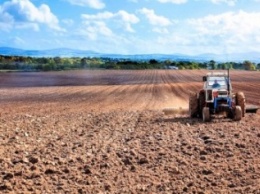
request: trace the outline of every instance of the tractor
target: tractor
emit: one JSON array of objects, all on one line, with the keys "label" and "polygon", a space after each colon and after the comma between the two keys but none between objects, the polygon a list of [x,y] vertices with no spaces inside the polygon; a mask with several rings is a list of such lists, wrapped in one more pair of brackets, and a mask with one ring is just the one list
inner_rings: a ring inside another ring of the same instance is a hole
[{"label": "tractor", "polygon": [[189,113],[190,117],[198,117],[202,118],[204,122],[210,121],[211,115],[224,113],[228,117],[236,121],[240,121],[245,115],[246,110],[245,97],[244,92],[238,92],[234,94],[232,91],[232,86],[230,80],[229,71],[227,72],[211,72],[206,74],[208,75],[203,76],[203,80],[204,84],[203,89],[198,92],[200,93],[191,93],[189,97]]}]

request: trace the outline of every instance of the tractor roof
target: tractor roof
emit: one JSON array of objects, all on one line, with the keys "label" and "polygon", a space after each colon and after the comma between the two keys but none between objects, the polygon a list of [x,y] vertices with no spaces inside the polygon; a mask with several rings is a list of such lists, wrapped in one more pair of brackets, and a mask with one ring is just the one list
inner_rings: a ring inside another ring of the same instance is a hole
[{"label": "tractor roof", "polygon": [[210,72],[206,74],[208,75],[206,76],[211,77],[226,77],[229,75],[225,72]]}]

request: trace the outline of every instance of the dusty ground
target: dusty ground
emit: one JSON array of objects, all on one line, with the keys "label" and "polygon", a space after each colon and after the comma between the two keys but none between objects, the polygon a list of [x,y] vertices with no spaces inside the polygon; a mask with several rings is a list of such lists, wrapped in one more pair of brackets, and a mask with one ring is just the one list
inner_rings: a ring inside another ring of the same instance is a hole
[{"label": "dusty ground", "polygon": [[[254,114],[248,114],[238,123],[222,117],[213,118],[211,122],[206,124],[197,119],[189,119],[186,115],[164,116],[161,110],[166,107],[187,107],[187,100],[189,91],[198,91],[202,86],[201,78],[207,71],[169,71],[165,70],[137,71],[86,71],[54,72],[44,73],[0,73],[0,193],[260,193],[260,113]],[[234,91],[243,90],[249,103],[259,105],[260,95],[260,72],[232,71],[231,75]]]}]

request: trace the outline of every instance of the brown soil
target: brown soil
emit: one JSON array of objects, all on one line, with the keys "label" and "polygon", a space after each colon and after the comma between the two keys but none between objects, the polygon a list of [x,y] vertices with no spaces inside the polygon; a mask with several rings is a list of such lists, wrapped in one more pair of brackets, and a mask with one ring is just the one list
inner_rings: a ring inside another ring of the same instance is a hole
[{"label": "brown soil", "polygon": [[[202,77],[207,71],[202,70],[198,71],[147,70],[137,71],[106,71],[98,70],[88,71],[79,71],[38,73],[0,73],[0,193],[260,193],[260,113],[254,114],[249,113],[238,123],[220,116],[214,117],[210,123],[203,123],[199,118],[189,119],[187,115],[167,116],[163,114],[162,109],[168,107],[188,107],[188,96],[190,91],[198,91],[202,86]],[[247,102],[251,104],[260,105],[260,72],[232,71],[231,76],[234,91],[244,91]]]}]

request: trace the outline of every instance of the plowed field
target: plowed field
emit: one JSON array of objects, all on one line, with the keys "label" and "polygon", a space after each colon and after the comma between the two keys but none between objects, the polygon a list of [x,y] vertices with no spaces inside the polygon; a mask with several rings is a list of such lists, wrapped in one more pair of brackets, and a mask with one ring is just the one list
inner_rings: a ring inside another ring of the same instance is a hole
[{"label": "plowed field", "polygon": [[[187,115],[167,116],[163,114],[162,109],[168,107],[181,107],[186,108],[188,104],[188,95],[190,91],[198,91],[202,86],[202,76],[206,74],[205,70],[188,71],[156,70],[128,71],[82,70],[84,71],[16,73],[0,73],[0,193],[260,193],[260,113],[254,114],[249,113],[238,123],[222,117],[214,117],[210,123],[203,123],[198,119],[190,119]],[[234,91],[241,91],[245,93],[247,102],[251,104],[260,105],[260,72],[231,71],[231,78]]]}]

